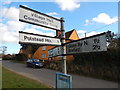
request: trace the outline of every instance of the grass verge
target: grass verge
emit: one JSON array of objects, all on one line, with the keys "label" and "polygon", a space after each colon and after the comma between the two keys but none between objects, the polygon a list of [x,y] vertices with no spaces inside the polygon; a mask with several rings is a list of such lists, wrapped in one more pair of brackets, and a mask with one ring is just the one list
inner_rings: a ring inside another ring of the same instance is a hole
[{"label": "grass verge", "polygon": [[1,90],[2,86],[2,61],[0,61],[0,90]]},{"label": "grass verge", "polygon": [[21,75],[19,75],[3,67],[2,70],[2,88],[47,88],[45,89],[49,88],[51,88],[38,82],[29,78],[25,77]]}]

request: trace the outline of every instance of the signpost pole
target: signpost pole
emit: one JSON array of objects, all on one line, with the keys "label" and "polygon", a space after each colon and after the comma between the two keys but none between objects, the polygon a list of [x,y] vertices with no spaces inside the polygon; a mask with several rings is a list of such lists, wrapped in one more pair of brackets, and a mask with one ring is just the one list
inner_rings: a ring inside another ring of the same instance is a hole
[{"label": "signpost pole", "polygon": [[64,65],[62,69],[64,70],[61,70],[65,73],[63,74],[67,74],[66,65],[66,56],[64,56],[66,53],[66,48],[64,44],[65,44],[65,36],[64,23],[64,18],[62,16],[61,21],[61,39],[62,51],[62,56],[63,64],[61,65]]}]

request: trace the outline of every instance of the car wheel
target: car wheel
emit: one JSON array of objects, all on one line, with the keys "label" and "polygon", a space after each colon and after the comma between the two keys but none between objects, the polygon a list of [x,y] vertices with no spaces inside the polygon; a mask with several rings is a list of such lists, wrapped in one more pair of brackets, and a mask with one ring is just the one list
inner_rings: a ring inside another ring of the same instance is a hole
[{"label": "car wheel", "polygon": [[35,68],[35,65],[33,65],[33,68]]}]

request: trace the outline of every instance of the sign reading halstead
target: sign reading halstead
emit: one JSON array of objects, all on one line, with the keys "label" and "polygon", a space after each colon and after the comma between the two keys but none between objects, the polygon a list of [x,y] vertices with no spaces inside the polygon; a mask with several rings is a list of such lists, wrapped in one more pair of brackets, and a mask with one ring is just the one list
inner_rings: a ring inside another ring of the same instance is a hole
[{"label": "sign reading halstead", "polygon": [[37,44],[46,45],[61,45],[60,39],[52,37],[45,36],[36,34],[30,33],[19,31],[19,43],[33,44]]},{"label": "sign reading halstead", "polygon": [[61,29],[60,24],[60,20],[58,19],[47,15],[39,12],[31,9],[23,6],[21,4],[20,6],[20,11],[19,16],[19,20],[25,22],[30,23],[36,25],[42,26],[48,28],[56,30],[60,30]]},{"label": "sign reading halstead", "polygon": [[[107,51],[107,39],[105,31],[104,33],[99,34],[92,36],[77,40],[70,42],[65,44],[66,48],[66,53],[67,55],[81,53],[94,52]],[[60,48],[62,47],[57,47],[52,49],[51,49],[48,51],[49,57],[57,56],[61,56],[61,49]]]}]

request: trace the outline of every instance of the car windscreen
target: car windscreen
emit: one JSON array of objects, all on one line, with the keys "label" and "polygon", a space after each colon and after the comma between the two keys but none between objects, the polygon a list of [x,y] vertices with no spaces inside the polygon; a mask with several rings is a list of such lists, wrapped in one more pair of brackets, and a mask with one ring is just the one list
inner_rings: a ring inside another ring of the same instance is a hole
[{"label": "car windscreen", "polygon": [[34,59],[34,62],[39,62],[39,59]]}]

